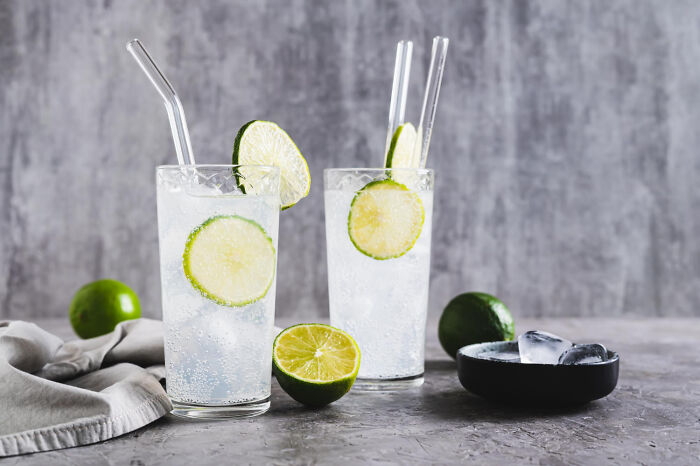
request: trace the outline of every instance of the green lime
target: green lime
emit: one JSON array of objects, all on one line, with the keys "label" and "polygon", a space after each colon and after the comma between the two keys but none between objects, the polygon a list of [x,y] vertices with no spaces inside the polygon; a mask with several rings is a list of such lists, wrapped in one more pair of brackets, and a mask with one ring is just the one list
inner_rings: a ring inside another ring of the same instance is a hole
[{"label": "green lime", "polygon": [[264,297],[272,284],[275,272],[276,259],[273,242],[262,227],[252,220],[237,215],[212,217],[193,230],[188,237],[183,255],[183,265],[185,274],[192,285],[204,296],[221,305],[234,307],[247,305]]},{"label": "green lime", "polygon": [[324,324],[299,324],[283,330],[276,338],[273,345],[273,371],[281,387],[293,398],[303,404],[314,407],[321,407],[338,400],[350,390],[357,376],[360,364],[360,350],[353,338],[342,330]]},{"label": "green lime", "polygon": [[514,324],[512,316],[505,304],[495,297],[486,293],[474,292],[468,292],[457,296],[448,303],[441,316],[438,327],[438,337],[443,348],[451,357],[456,358],[457,351],[464,346],[477,343],[496,341],[509,341],[514,339]]},{"label": "green lime", "polygon": [[387,179],[370,182],[357,193],[352,201],[348,219],[348,230],[351,241],[359,251],[368,256],[378,260],[383,260],[400,257],[411,249],[420,236],[424,220],[424,208],[421,200],[417,194],[411,191],[404,185],[392,180]]},{"label": "green lime", "polygon": [[103,279],[85,285],[75,293],[69,308],[69,319],[76,334],[82,338],[91,338],[106,334],[114,330],[115,326],[122,321],[139,318],[141,314],[139,299],[132,289],[119,281],[108,279]]},{"label": "green lime", "polygon": [[[311,181],[308,165],[305,159],[289,135],[276,124],[269,121],[254,120],[247,123],[239,130],[235,139],[232,159],[234,165],[265,165],[279,167],[281,172],[280,195],[282,209],[286,209],[294,205],[301,199],[309,194]],[[240,183],[245,192],[251,192],[254,184],[246,181],[245,168],[239,168]]]}]

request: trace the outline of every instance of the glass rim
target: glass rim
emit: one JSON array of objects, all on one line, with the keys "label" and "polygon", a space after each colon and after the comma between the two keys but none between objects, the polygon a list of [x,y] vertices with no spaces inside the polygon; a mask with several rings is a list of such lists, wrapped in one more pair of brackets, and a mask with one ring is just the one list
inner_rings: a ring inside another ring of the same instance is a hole
[{"label": "glass rim", "polygon": [[434,174],[436,170],[425,168],[398,168],[391,168],[357,167],[355,168],[325,168],[323,173],[332,172],[378,172],[395,171],[412,172],[420,174]]},{"label": "glass rim", "polygon": [[174,164],[166,164],[155,166],[156,170],[170,170],[193,169],[202,169],[206,168],[215,169],[248,168],[260,169],[273,172],[281,172],[280,168],[275,166],[269,165],[236,164],[188,164],[184,165]]}]

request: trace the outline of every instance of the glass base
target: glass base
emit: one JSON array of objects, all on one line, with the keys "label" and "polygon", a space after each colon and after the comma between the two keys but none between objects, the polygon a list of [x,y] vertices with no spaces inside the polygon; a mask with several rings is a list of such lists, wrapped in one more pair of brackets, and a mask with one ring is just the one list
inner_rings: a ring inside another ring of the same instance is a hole
[{"label": "glass base", "polygon": [[220,420],[234,418],[242,418],[258,416],[266,412],[270,407],[270,397],[246,403],[227,405],[208,405],[190,404],[172,400],[173,408],[170,414],[189,419],[214,420]]},{"label": "glass base", "polygon": [[423,373],[417,375],[408,377],[393,379],[382,379],[376,378],[372,379],[368,378],[357,378],[352,387],[353,390],[366,391],[397,391],[420,387],[424,382],[424,378]]}]

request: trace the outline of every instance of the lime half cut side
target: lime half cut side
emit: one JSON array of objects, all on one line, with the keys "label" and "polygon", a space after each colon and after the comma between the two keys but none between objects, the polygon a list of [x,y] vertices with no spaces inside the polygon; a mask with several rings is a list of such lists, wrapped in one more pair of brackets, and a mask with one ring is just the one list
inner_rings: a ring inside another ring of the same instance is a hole
[{"label": "lime half cut side", "polygon": [[[289,208],[308,195],[311,183],[308,165],[305,159],[289,135],[276,124],[269,121],[253,120],[244,125],[239,131],[235,139],[233,153],[233,165],[267,165],[279,167],[281,172],[280,195],[282,209]],[[245,182],[246,174],[245,167],[239,167],[241,188],[251,194],[254,190]]]},{"label": "lime half cut side", "polygon": [[299,324],[286,329],[277,336],[273,345],[273,370],[280,385],[290,396],[301,403],[311,406],[323,406],[337,400],[350,390],[358,374],[360,363],[360,350],[353,338],[344,331],[324,324]]},{"label": "lime half cut side", "polygon": [[184,273],[194,288],[204,296],[221,305],[235,307],[246,305],[265,297],[273,281],[276,263],[274,246],[272,240],[261,226],[252,220],[235,215],[230,216],[217,216],[210,218],[191,232],[187,240],[183,256]]},{"label": "lime half cut side", "polygon": [[351,204],[348,220],[348,232],[351,241],[359,251],[368,256],[378,260],[383,260],[395,258],[402,256],[412,248],[420,236],[425,216],[423,204],[419,196],[404,185],[393,180],[387,179],[370,182],[356,194]]}]

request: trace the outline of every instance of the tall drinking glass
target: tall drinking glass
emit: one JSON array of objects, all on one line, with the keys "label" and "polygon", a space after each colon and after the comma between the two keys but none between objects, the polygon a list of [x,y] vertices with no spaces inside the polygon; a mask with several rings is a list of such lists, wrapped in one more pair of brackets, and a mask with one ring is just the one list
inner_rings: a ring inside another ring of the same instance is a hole
[{"label": "tall drinking glass", "polygon": [[187,165],[183,166],[160,166],[156,170],[162,304],[165,333],[165,356],[167,392],[174,406],[173,414],[198,418],[246,417],[264,413],[269,407],[278,234],[280,203],[280,170],[273,166]]},{"label": "tall drinking glass", "polygon": [[434,171],[426,169],[359,169],[328,169],[324,171],[325,207],[330,316],[331,324],[348,332],[356,339],[362,354],[362,361],[354,388],[370,390],[399,389],[423,384],[425,332],[428,300]]}]

